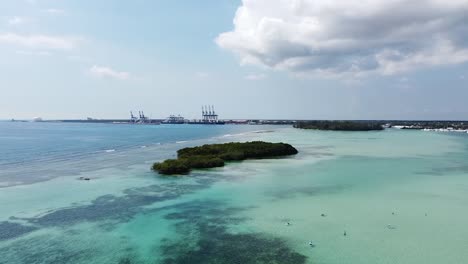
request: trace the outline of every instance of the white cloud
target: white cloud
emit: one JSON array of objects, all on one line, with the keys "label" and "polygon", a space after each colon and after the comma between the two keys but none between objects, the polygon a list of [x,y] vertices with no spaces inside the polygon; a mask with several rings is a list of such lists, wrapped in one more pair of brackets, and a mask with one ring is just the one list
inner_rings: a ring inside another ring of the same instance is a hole
[{"label": "white cloud", "polygon": [[103,78],[111,78],[121,80],[126,80],[130,79],[131,76],[129,72],[125,72],[117,71],[109,67],[93,65],[89,70],[89,71],[93,76]]},{"label": "white cloud", "polygon": [[28,20],[22,17],[16,16],[13,17],[11,17],[7,19],[8,24],[11,25],[19,25],[24,23]]},{"label": "white cloud", "polygon": [[332,76],[347,74],[357,76],[373,73],[390,75],[425,67],[468,62],[468,0],[346,0],[242,0],[242,4],[238,9],[234,19],[234,30],[219,35],[216,40],[218,45],[239,55],[242,64],[254,64],[269,68],[289,71],[301,75],[317,74]]},{"label": "white cloud", "polygon": [[267,76],[264,74],[249,74],[245,76],[246,81],[247,80],[254,81],[264,80]]},{"label": "white cloud", "polygon": [[49,14],[56,15],[64,15],[66,13],[65,10],[61,9],[50,8],[48,9],[44,9],[43,11]]},{"label": "white cloud", "polygon": [[66,50],[70,50],[76,47],[80,41],[80,39],[76,38],[60,36],[42,35],[38,34],[34,35],[23,35],[12,33],[5,33],[0,35],[0,44],[7,44],[20,46],[29,48],[38,49],[51,49]]},{"label": "white cloud", "polygon": [[51,54],[50,52],[44,51],[32,51],[22,50],[18,50],[17,49],[16,54],[22,55],[26,55],[41,56],[50,56]]}]

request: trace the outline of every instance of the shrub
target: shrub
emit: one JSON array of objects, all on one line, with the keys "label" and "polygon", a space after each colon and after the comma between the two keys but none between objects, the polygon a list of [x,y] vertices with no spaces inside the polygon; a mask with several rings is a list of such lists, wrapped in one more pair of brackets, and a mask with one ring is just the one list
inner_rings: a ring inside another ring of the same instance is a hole
[{"label": "shrub", "polygon": [[224,160],[218,157],[212,157],[206,156],[208,157],[202,156],[193,156],[195,157],[185,158],[187,159],[182,159],[188,167],[198,169],[210,168],[219,167],[223,167],[225,164]]},{"label": "shrub", "polygon": [[172,175],[177,174],[186,174],[190,172],[190,167],[184,162],[180,160],[169,159],[161,163],[156,163],[152,166],[153,170],[157,171],[162,174]]},{"label": "shrub", "polygon": [[247,159],[268,158],[281,156],[294,155],[299,152],[289,144],[281,143],[272,143],[257,141],[253,142],[237,143],[233,143],[205,145],[196,147],[180,149],[178,152],[178,160],[169,159],[161,163],[155,163],[152,169],[162,174],[186,174],[192,169],[203,169],[208,168],[221,167],[225,165],[225,161],[239,161]]}]

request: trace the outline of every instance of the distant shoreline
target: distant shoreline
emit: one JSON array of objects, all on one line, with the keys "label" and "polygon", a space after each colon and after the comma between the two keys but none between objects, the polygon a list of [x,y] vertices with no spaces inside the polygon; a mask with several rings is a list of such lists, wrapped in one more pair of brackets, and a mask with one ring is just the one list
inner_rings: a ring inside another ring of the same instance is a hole
[{"label": "distant shoreline", "polygon": [[[316,120],[284,119],[224,119],[223,122],[228,125],[295,125],[306,122],[351,122],[359,124],[368,123],[384,125],[387,128],[393,128],[432,131],[455,131],[468,130],[468,121],[462,120]],[[68,119],[46,120],[39,120],[12,119],[8,120],[0,120],[0,122],[26,122],[49,123],[73,123],[96,124],[136,124],[127,119]],[[165,119],[152,119],[144,125],[159,125]],[[196,123],[181,123],[172,125],[176,125],[185,124],[210,125],[212,124]]]},{"label": "distant shoreline", "polygon": [[338,131],[377,131],[384,130],[384,126],[387,127],[392,126],[389,124],[385,126],[382,122],[368,121],[369,122],[360,121],[362,122],[352,121],[307,121],[305,122],[298,122],[294,124],[294,128],[300,129],[313,130]]}]

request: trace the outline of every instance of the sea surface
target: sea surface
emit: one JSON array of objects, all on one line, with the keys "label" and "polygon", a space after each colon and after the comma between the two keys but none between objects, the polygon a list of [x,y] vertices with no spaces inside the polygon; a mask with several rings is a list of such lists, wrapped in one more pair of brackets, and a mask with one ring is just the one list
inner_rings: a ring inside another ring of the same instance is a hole
[{"label": "sea surface", "polygon": [[[333,132],[300,130],[282,126],[234,126],[171,125],[151,126],[99,124],[29,123],[0,122],[0,264],[64,263],[97,264],[105,263],[128,264],[165,263],[254,263],[393,264],[397,263],[426,264],[468,264],[468,134],[409,131],[391,129],[375,132]],[[177,149],[204,144],[253,140],[291,143],[299,150],[299,154],[290,158],[255,160],[232,163],[223,168],[194,171],[190,176],[164,177],[150,170],[152,163],[174,157]],[[79,177],[88,177],[91,181],[80,181]]]}]

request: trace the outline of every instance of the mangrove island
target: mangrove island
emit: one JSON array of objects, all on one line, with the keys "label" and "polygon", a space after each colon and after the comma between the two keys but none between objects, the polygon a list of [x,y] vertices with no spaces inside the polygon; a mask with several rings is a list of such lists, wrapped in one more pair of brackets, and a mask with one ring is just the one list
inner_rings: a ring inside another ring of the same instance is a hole
[{"label": "mangrove island", "polygon": [[248,159],[259,159],[279,157],[298,154],[298,151],[292,146],[285,143],[273,143],[258,141],[253,142],[237,143],[234,142],[222,144],[213,144],[181,149],[177,151],[177,159],[169,159],[159,163],[154,163],[152,167],[153,170],[165,175],[187,174],[193,169],[202,169],[219,167],[223,167],[227,161],[240,161]]},{"label": "mangrove island", "polygon": [[305,121],[301,122],[297,122],[294,126],[295,128],[304,129],[324,130],[341,131],[362,131],[383,130],[384,128],[380,122],[364,121]]}]

